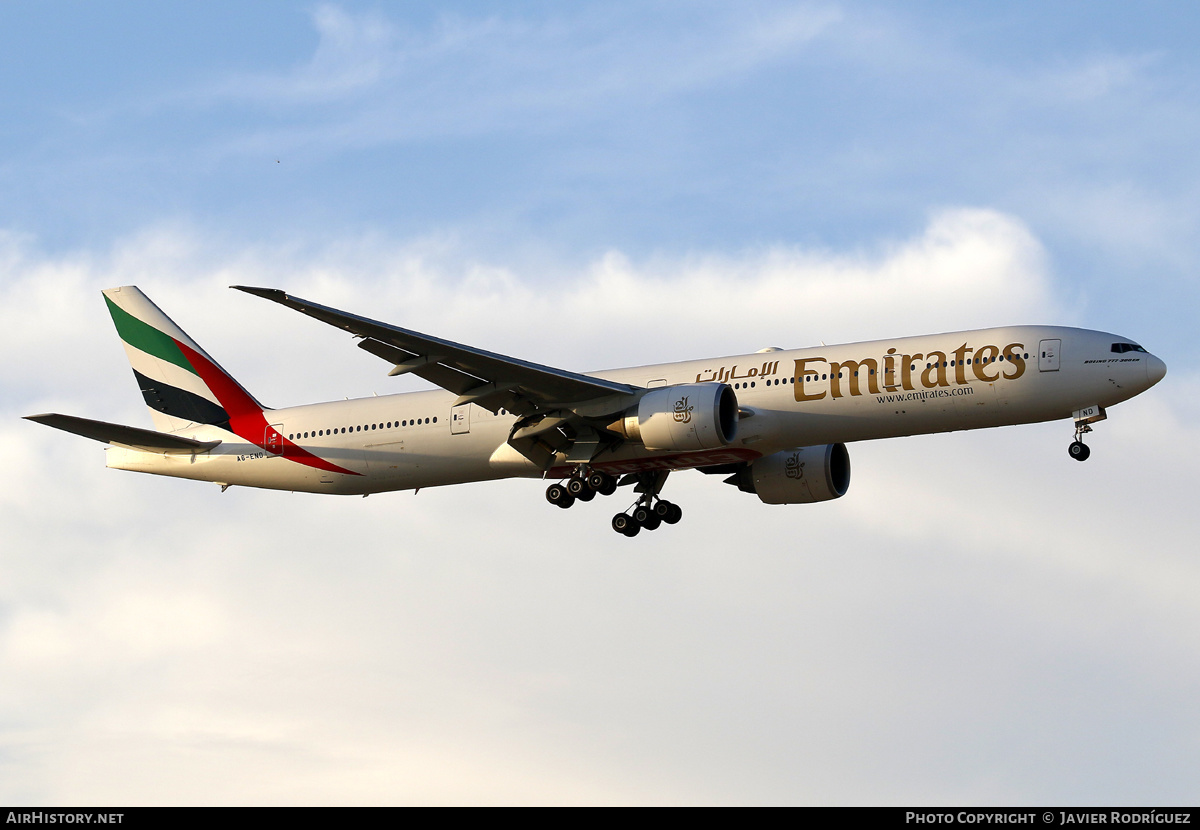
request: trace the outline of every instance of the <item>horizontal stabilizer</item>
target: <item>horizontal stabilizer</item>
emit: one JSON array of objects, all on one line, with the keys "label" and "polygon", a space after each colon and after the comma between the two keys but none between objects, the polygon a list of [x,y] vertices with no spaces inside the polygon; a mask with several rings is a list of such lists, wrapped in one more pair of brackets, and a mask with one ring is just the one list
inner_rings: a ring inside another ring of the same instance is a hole
[{"label": "horizontal stabilizer", "polygon": [[48,413],[28,416],[25,419],[95,440],[152,452],[181,453],[204,452],[218,445],[220,441],[201,441],[150,430],[59,414]]}]

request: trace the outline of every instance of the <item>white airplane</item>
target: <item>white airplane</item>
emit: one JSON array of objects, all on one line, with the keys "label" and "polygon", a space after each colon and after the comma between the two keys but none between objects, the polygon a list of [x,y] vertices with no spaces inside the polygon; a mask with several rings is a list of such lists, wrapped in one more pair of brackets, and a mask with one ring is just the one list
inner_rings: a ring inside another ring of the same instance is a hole
[{"label": "white airplane", "polygon": [[325,307],[273,289],[233,286],[351,332],[359,347],[391,364],[390,376],[412,372],[442,389],[273,409],[262,406],[135,286],[103,292],[157,431],[56,414],[28,415],[30,420],[107,443],[108,467],[233,485],[305,492],[359,495],[513,477],[551,479],[545,497],[559,508],[613,493],[620,484],[636,484],[633,506],[612,518],[612,528],[629,536],[679,521],[682,510],[659,496],[670,471],[690,469],[727,476],[726,481],[772,505],[809,503],[842,497],[851,481],[847,442],[1073,418],[1075,433],[1070,456],[1085,461],[1090,451],[1081,439],[1111,406],[1141,393],[1165,377],[1166,364],[1126,337],[1075,328],[1036,326],[1007,327],[791,350],[768,348],[752,354],[580,374],[511,358]]}]

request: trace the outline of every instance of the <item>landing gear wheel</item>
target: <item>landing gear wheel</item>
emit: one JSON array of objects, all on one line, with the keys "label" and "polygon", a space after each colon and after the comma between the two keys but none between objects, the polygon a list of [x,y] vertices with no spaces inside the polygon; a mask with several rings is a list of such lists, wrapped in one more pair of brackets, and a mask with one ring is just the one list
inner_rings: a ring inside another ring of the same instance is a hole
[{"label": "landing gear wheel", "polygon": [[636,536],[640,530],[640,526],[636,523],[630,515],[623,513],[618,513],[613,518],[611,523],[613,530],[629,537]]},{"label": "landing gear wheel", "polygon": [[682,516],[682,511],[680,507],[672,503],[669,503],[670,513],[662,519],[667,523],[673,525],[679,522]]},{"label": "landing gear wheel", "polygon": [[645,505],[638,505],[633,512],[632,516],[634,521],[640,526],[646,526],[654,514],[651,508]]},{"label": "landing gear wheel", "polygon": [[1082,442],[1077,440],[1071,443],[1069,447],[1069,453],[1071,457],[1078,461],[1084,461],[1088,459],[1090,455],[1090,448]]},{"label": "landing gear wheel", "polygon": [[585,487],[576,497],[578,501],[587,502],[591,500],[596,496],[596,492]]},{"label": "landing gear wheel", "polygon": [[660,499],[654,506],[653,509],[654,514],[663,521],[667,521],[667,517],[671,515],[673,504],[665,500]]},{"label": "landing gear wheel", "polygon": [[593,471],[588,475],[586,479],[588,487],[594,491],[606,496],[611,495],[615,492],[617,484],[616,478],[606,473],[599,471]]},{"label": "landing gear wheel", "polygon": [[647,531],[653,531],[659,528],[662,523],[662,519],[656,515],[652,510],[642,525]]},{"label": "landing gear wheel", "polygon": [[550,503],[565,509],[570,507],[576,499],[568,492],[567,488],[560,484],[551,484],[546,491],[546,498]]},{"label": "landing gear wheel", "polygon": [[584,492],[589,490],[587,483],[583,478],[573,477],[567,481],[566,486],[567,491],[575,498],[579,498]]}]

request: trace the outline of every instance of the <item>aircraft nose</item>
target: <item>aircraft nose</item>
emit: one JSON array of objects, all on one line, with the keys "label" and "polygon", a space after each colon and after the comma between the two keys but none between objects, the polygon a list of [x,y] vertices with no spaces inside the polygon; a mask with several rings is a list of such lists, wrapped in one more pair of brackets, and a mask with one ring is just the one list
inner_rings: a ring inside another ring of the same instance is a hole
[{"label": "aircraft nose", "polygon": [[1148,359],[1147,364],[1147,379],[1150,385],[1154,385],[1163,379],[1168,371],[1165,362],[1156,356],[1151,355]]}]

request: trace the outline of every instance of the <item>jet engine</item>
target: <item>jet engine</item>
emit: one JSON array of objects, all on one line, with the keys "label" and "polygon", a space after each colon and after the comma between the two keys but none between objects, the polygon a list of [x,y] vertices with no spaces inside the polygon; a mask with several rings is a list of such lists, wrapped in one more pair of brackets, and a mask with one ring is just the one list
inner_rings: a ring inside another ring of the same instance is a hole
[{"label": "jet engine", "polygon": [[689,451],[720,448],[732,442],[736,435],[738,423],[738,402],[731,386],[721,383],[693,383],[652,389],[640,399],[638,406],[627,411],[624,417],[610,425],[609,429],[631,439],[640,440],[647,449],[656,450]]},{"label": "jet engine", "polygon": [[847,492],[850,480],[850,464],[848,452],[844,444],[838,443],[783,451],[758,459],[739,475],[738,485],[740,489],[755,492],[765,504],[793,504],[810,503],[838,498]]}]

